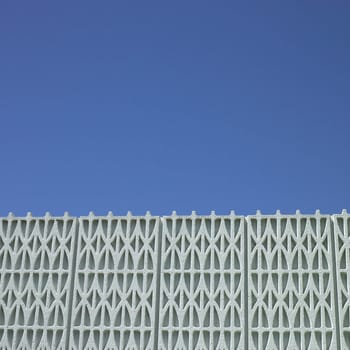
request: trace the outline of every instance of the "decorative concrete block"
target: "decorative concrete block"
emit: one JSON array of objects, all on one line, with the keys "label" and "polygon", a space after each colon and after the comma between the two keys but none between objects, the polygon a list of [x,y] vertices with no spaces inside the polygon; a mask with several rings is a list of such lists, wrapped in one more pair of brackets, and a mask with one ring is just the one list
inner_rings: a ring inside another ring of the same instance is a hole
[{"label": "decorative concrete block", "polygon": [[244,284],[244,217],[231,216],[196,216],[194,212],[190,217],[181,217],[174,215],[163,219],[160,286],[160,314],[158,344],[158,349],[173,349],[177,350],[194,349],[244,349],[244,307],[245,303]]},{"label": "decorative concrete block", "polygon": [[157,266],[158,252],[159,218],[148,215],[144,217],[115,217],[111,215],[104,217],[91,216],[79,218],[79,232],[77,244],[77,255],[74,290],[72,323],[70,349],[118,349],[122,350],[147,349],[154,349],[154,335],[156,304]]},{"label": "decorative concrete block", "polygon": [[332,241],[331,221],[330,216],[318,214],[311,216],[297,214],[292,216],[278,215],[269,216],[259,215],[248,217],[248,251],[248,320],[248,349],[337,349],[335,298],[333,274]]},{"label": "decorative concrete block", "polygon": [[68,216],[55,218],[48,215],[42,218],[33,218],[29,215],[23,219],[11,216],[0,219],[0,349],[66,349],[68,316],[71,289],[71,277],[74,239],[76,227],[76,220]]},{"label": "decorative concrete block", "polygon": [[336,278],[337,276],[337,288],[338,296],[337,294],[339,317],[339,324],[340,342],[343,349],[350,349],[350,215],[343,211],[342,215],[334,215],[333,218],[334,222],[335,248],[336,253],[335,255],[337,271]]}]

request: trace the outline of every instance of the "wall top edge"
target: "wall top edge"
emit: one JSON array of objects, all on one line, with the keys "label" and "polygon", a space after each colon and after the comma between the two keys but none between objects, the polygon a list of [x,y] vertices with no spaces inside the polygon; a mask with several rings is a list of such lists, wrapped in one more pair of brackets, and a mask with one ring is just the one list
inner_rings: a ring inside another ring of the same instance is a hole
[{"label": "wall top edge", "polygon": [[216,218],[244,218],[248,219],[255,218],[275,218],[282,217],[286,218],[305,217],[320,217],[324,218],[335,217],[346,217],[350,216],[346,209],[342,209],[341,213],[326,214],[328,213],[321,213],[320,210],[316,210],[314,214],[301,213],[300,210],[296,210],[295,214],[283,214],[278,210],[273,214],[264,214],[258,209],[255,214],[243,215],[239,215],[232,211],[228,214],[218,214],[214,211],[207,215],[198,214],[194,211],[187,215],[179,214],[174,210],[171,215],[152,215],[150,211],[148,211],[143,215],[133,215],[130,211],[125,215],[114,215],[111,211],[106,214],[108,215],[95,215],[92,211],[86,216],[71,216],[68,212],[64,212],[63,216],[53,216],[47,211],[44,216],[33,216],[31,212],[29,212],[24,216],[17,216],[10,211],[7,216],[0,216],[0,220],[23,219],[21,220],[30,219],[82,219],[127,219],[131,218],[136,219],[140,218],[167,219],[172,219],[176,218],[181,219],[201,218],[205,219]]}]

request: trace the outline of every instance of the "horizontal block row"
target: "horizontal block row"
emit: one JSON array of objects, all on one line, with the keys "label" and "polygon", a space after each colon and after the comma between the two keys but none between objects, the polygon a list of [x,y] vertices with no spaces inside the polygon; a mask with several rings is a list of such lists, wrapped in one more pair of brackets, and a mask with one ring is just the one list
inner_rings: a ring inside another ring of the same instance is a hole
[{"label": "horizontal block row", "polygon": [[149,214],[138,217],[130,215],[119,217],[110,215],[99,217],[92,215],[80,218],[47,216],[40,218],[11,216],[0,219],[0,349],[221,349],[350,349],[350,216],[346,213],[331,216],[318,213],[314,215],[269,215],[237,216],[233,213],[227,216],[198,216],[194,213],[190,216],[157,217]]}]

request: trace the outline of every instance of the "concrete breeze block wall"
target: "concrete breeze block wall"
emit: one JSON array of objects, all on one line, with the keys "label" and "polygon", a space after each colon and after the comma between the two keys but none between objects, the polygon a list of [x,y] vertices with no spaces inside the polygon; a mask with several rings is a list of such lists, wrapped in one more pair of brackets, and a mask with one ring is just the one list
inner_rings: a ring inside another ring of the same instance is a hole
[{"label": "concrete breeze block wall", "polygon": [[53,217],[48,214],[43,217],[16,217],[12,214],[0,219],[0,349],[88,349],[153,349],[215,349],[219,350],[230,349],[350,349],[350,215],[344,211],[335,215],[304,215],[298,212],[294,215],[264,215],[238,216],[234,214],[198,216],[195,212],[188,216],[152,216],[149,212],[144,216],[115,216],[111,213],[105,216],[70,217],[67,213],[62,217]]}]

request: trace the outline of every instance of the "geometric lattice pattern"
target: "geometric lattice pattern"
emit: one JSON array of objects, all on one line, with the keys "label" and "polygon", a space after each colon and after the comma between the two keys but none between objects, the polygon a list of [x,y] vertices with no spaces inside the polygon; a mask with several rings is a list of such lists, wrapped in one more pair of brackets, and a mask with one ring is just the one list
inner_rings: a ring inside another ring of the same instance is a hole
[{"label": "geometric lattice pattern", "polygon": [[77,256],[74,289],[71,341],[71,349],[154,349],[154,328],[158,247],[159,219],[148,215],[144,217],[124,217],[120,218],[111,216],[98,218],[92,215],[81,219],[77,245]]},{"label": "geometric lattice pattern", "polygon": [[33,218],[29,215],[24,218],[15,218],[11,216],[0,220],[0,349],[65,349],[67,337],[68,311],[71,288],[71,279],[73,248],[77,220],[66,216],[59,218],[54,218],[47,215],[42,218]]},{"label": "geometric lattice pattern", "polygon": [[339,326],[342,349],[350,349],[350,216],[345,212],[341,215],[334,215],[334,222],[335,244],[336,257],[337,275],[338,306],[339,312]]},{"label": "geometric lattice pattern", "polygon": [[299,215],[285,216],[280,215],[268,216],[257,215],[248,217],[248,281],[249,339],[249,349],[336,349],[335,318],[335,302],[333,274],[332,245],[330,232],[331,221],[329,216],[316,215],[311,217]]},{"label": "geometric lattice pattern", "polygon": [[244,339],[242,330],[244,326],[243,296],[244,284],[243,278],[244,258],[244,218],[235,216],[219,217],[214,215],[206,217],[198,217],[194,214],[190,217],[179,217],[175,215],[164,219],[162,239],[162,259],[160,283],[160,314],[159,349],[220,349],[243,349]]},{"label": "geometric lattice pattern", "polygon": [[350,215],[344,210],[341,215],[303,215],[298,212],[294,215],[269,215],[237,216],[233,213],[226,216],[211,215],[169,216],[115,216],[111,213],[106,216],[98,217],[92,214],[86,217],[74,218],[66,214],[62,217],[46,216],[34,218],[29,214],[25,217],[8,216],[0,219],[0,350],[14,349],[125,350],[148,349],[202,350],[305,349],[350,349]]}]

